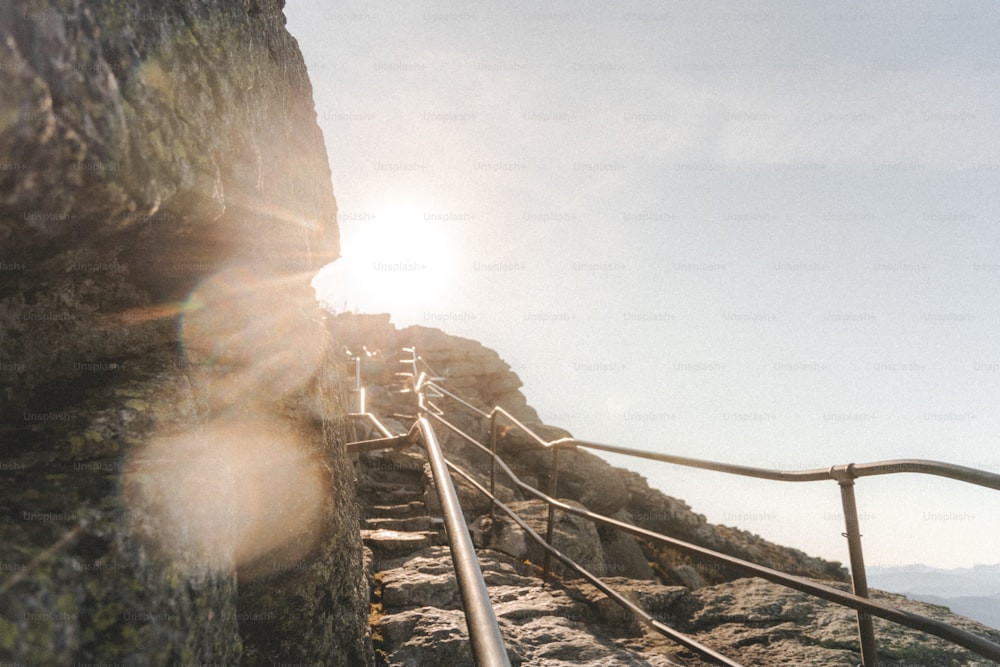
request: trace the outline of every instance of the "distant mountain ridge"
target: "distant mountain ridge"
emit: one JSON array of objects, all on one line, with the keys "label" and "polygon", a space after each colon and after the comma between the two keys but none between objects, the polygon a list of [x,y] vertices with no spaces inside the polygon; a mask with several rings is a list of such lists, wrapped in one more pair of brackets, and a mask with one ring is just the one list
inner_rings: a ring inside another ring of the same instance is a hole
[{"label": "distant mountain ridge", "polygon": [[869,584],[874,588],[902,594],[913,599],[947,607],[954,612],[1000,630],[1000,564],[993,564],[951,569],[936,568],[924,565],[912,565],[893,567],[868,567],[867,571]]}]

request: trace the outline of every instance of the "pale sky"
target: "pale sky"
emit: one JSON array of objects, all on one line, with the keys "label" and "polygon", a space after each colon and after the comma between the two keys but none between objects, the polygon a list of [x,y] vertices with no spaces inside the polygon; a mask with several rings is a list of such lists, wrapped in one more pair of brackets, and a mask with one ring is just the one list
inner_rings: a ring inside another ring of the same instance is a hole
[{"label": "pale sky", "polygon": [[[284,12],[307,61],[338,197],[344,258],[324,274],[318,289],[337,308],[392,313],[396,325],[421,324],[479,340],[510,362],[526,384],[521,390],[546,422],[566,428],[579,438],[755,466],[792,469],[910,457],[938,459],[999,472],[1000,398],[1000,49],[1000,6],[993,3],[715,3],[611,2],[397,3],[290,0]],[[922,562],[943,568],[1000,562],[1000,493],[924,475],[859,479],[857,490],[866,558],[872,566]],[[847,562],[837,483],[797,485],[751,480],[649,463],[610,459],[640,471],[658,488],[685,500],[712,522],[735,525],[818,556]]]}]

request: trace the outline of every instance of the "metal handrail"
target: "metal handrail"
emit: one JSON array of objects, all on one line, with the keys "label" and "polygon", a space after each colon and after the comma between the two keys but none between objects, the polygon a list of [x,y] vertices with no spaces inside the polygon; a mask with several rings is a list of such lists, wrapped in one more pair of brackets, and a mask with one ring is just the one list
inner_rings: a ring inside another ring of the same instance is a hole
[{"label": "metal handrail", "polygon": [[[598,577],[581,566],[553,546],[551,534],[543,537],[536,532],[490,490],[486,489],[466,472],[452,462],[447,461],[449,468],[458,473],[485,495],[523,529],[534,540],[540,544],[546,553],[554,556],[593,585],[654,629],[678,643],[696,652],[721,664],[731,667],[743,667],[741,665],[682,633],[658,621],[645,611],[606,584]],[[434,417],[450,430],[490,454],[515,485],[532,495],[546,502],[550,507],[557,506],[573,512],[577,509],[559,502],[524,482],[511,470],[501,458],[485,449],[482,444],[440,416]]]},{"label": "metal handrail", "polygon": [[[827,469],[792,471],[773,470],[649,452],[569,438],[546,441],[506,410],[498,406],[486,412],[436,383],[440,379],[412,347],[404,349],[412,353],[412,359],[401,362],[412,366],[411,388],[417,395],[422,417],[431,416],[491,456],[490,482],[491,514],[495,505],[511,513],[495,495],[495,468],[498,464],[518,487],[545,502],[549,509],[547,531],[545,546],[543,577],[548,578],[550,554],[564,561],[565,555],[551,547],[555,508],[578,515],[593,521],[667,544],[677,549],[723,563],[739,571],[760,577],[857,610],[863,664],[869,667],[877,666],[872,615],[938,636],[994,660],[1000,660],[1000,646],[979,636],[938,620],[903,611],[869,599],[853,487],[855,478],[905,472],[932,474],[1000,490],[1000,476],[971,468],[931,460],[908,459],[860,464],[835,465]],[[564,447],[592,449],[733,474],[780,481],[806,481],[835,480],[840,485],[851,560],[854,594],[849,593],[672,538],[559,502],[555,497],[559,450]],[[498,416],[508,420],[539,445],[552,451],[549,495],[519,480],[496,453],[496,429]],[[452,399],[490,422],[492,451],[443,418],[444,411],[427,399],[428,395]],[[704,656],[718,661],[718,655],[705,647]],[[479,489],[486,492],[475,480],[469,480]],[[616,593],[610,596],[617,601],[622,597]],[[457,468],[445,460],[446,467]]]},{"label": "metal handrail", "polygon": [[855,478],[902,473],[918,473],[935,475],[985,487],[1000,490],[1000,475],[969,467],[926,459],[896,459],[858,464],[853,463],[811,470],[788,470],[768,469],[653,452],[577,439],[570,437],[546,441],[502,407],[496,406],[489,413],[481,410],[459,396],[435,383],[427,382],[435,389],[487,419],[496,414],[504,416],[539,444],[545,447],[581,447],[629,456],[743,476],[779,481],[802,482],[826,480],[840,480],[846,475]]},{"label": "metal handrail", "polygon": [[517,513],[501,501],[467,472],[459,466],[450,461],[446,461],[449,468],[489,498],[516,523],[522,528],[529,537],[559,560],[640,620],[685,647],[728,667],[744,667],[739,663],[734,661],[682,633],[660,622],[647,612],[568,556],[556,548],[527,524]]},{"label": "metal handrail", "polygon": [[482,667],[506,666],[510,664],[478,560],[444,456],[432,426],[426,416],[420,416],[415,425],[422,436],[441,505],[448,540],[459,589],[462,599],[472,649],[476,664]]},{"label": "metal handrail", "polygon": [[372,414],[365,411],[363,392],[360,392],[359,411],[348,416],[365,419],[385,436],[380,438],[349,443],[348,450],[352,453],[405,446],[422,440],[438,495],[457,583],[461,597],[473,655],[476,664],[482,667],[509,667],[510,663],[461,506],[448,469],[446,460],[435,432],[427,417],[422,396],[420,402],[421,414],[407,433],[395,435]]},{"label": "metal handrail", "polygon": [[687,542],[561,502],[519,479],[500,457],[495,455],[473,438],[439,416],[439,420],[450,430],[462,436],[491,457],[496,456],[495,462],[517,487],[549,505],[604,525],[611,526],[641,537],[655,540],[694,555],[707,558],[739,570],[839,604],[876,615],[891,621],[941,637],[995,660],[1000,660],[1000,646],[969,632],[934,619],[896,609],[888,605],[818,583],[806,578],[788,574]]},{"label": "metal handrail", "polygon": [[944,477],[979,486],[1000,490],[1000,475],[960,465],[926,459],[896,459],[858,464],[854,463],[837,465],[822,469],[788,471],[753,467],[644,451],[571,438],[565,438],[549,442],[546,446],[565,447],[581,447],[641,458],[747,477],[788,482],[806,482],[826,480],[842,481],[847,479],[903,473],[927,474]]},{"label": "metal handrail", "polygon": [[[781,481],[806,481],[835,480],[840,485],[849,545],[854,595],[728,556],[564,504],[528,485],[523,485],[497,455],[467,435],[461,434],[491,456],[491,479],[493,465],[498,463],[518,486],[547,503],[551,511],[554,507],[645,537],[666,543],[676,548],[722,562],[734,568],[857,610],[859,634],[864,665],[871,667],[878,665],[871,614],[948,640],[994,660],[1000,660],[1000,645],[940,621],[901,610],[869,600],[853,486],[855,478],[907,472],[937,475],[989,488],[1000,489],[1000,475],[958,465],[922,459],[906,459],[858,464],[835,465],[827,469],[795,471],[772,470],[656,453],[568,438],[546,441],[504,409],[497,406],[487,413],[439,385],[428,383],[438,391],[494,423],[497,415],[503,415],[540,445],[553,451],[553,478],[558,472],[557,450],[562,447],[580,447],[739,475]],[[548,570],[546,553],[545,575]]]},{"label": "metal handrail", "polygon": [[349,413],[348,417],[360,418],[366,421],[384,436],[385,439],[399,437],[401,436],[394,435],[386,426],[382,424],[374,414],[367,412],[360,412],[356,413]]}]

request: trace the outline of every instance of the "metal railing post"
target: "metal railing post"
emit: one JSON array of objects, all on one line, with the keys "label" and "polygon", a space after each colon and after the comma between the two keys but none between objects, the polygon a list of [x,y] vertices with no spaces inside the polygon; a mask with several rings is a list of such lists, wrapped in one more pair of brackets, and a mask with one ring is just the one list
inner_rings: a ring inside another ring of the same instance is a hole
[{"label": "metal railing post", "polygon": [[[840,486],[843,511],[845,522],[845,536],[848,542],[853,594],[868,599],[869,594],[861,540],[861,536],[854,489],[853,464],[845,466],[837,466],[830,471]],[[867,667],[878,667],[878,661],[872,615],[860,608],[857,612],[857,621],[862,658],[862,666]]]},{"label": "metal railing post", "polygon": [[[548,495],[553,498],[557,497],[557,491],[559,464],[559,447],[552,447],[551,452],[551,467],[549,483]],[[546,542],[549,546],[553,546],[554,518],[555,507],[551,504],[548,504],[548,508],[546,534]],[[550,579],[550,568],[551,562],[550,552],[546,549],[543,559],[543,582],[548,583]]]},{"label": "metal railing post", "polygon": [[490,518],[492,521],[495,517],[495,502],[491,499],[495,498],[495,467],[497,451],[497,434],[496,413],[494,412],[490,417],[491,447],[492,456],[490,462],[490,494],[491,498],[490,509]]}]

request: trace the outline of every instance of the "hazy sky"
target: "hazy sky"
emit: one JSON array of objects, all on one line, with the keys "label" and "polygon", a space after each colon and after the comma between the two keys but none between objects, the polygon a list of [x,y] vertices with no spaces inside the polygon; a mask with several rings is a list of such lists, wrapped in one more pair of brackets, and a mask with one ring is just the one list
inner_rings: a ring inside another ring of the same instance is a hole
[{"label": "hazy sky", "polygon": [[[937,459],[1000,472],[1000,297],[1000,49],[1000,6],[993,3],[714,3],[609,2],[389,3],[290,0],[285,11],[309,67],[339,203],[344,258],[325,274],[319,289],[337,307],[392,313],[397,325],[422,324],[480,340],[510,362],[525,382],[524,393],[546,422],[565,427],[578,437],[696,457],[790,469],[908,457]],[[922,562],[943,567],[1000,562],[1000,493],[923,475],[860,479],[857,490],[868,563],[887,565]],[[847,562],[837,483],[791,485],[611,459],[642,471],[653,485],[687,501],[714,522],[736,525],[810,553]]]}]

